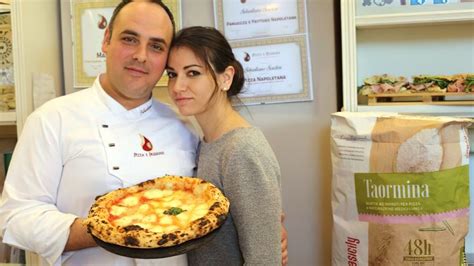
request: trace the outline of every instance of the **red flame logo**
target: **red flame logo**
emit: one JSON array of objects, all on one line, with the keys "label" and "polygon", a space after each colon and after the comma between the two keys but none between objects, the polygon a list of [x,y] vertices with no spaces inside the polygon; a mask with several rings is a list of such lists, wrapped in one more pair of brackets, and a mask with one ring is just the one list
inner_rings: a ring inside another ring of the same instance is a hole
[{"label": "red flame logo", "polygon": [[105,29],[107,26],[107,20],[104,16],[99,14],[99,16],[98,14],[99,18],[98,25],[97,23],[99,29]]},{"label": "red flame logo", "polygon": [[145,136],[141,135],[140,136],[142,140],[142,144],[141,142],[142,148],[145,151],[151,151],[153,149],[153,145],[152,144]]},{"label": "red flame logo", "polygon": [[246,62],[250,61],[251,57],[249,56],[251,55],[246,52],[244,52],[245,54],[244,61]]}]

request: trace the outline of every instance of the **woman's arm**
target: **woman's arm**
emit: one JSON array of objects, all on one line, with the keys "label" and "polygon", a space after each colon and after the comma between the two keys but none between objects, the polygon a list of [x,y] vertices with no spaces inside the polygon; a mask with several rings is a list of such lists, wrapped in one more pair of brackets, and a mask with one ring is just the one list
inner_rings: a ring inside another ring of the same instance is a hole
[{"label": "woman's arm", "polygon": [[282,266],[286,266],[288,262],[288,246],[287,231],[284,225],[285,214],[283,212],[281,215],[281,243],[282,261]]},{"label": "woman's arm", "polygon": [[242,145],[229,157],[225,158],[226,162],[223,167],[223,184],[224,192],[231,202],[230,210],[237,230],[240,248],[246,265],[278,265],[282,264],[281,219],[281,202],[279,182],[280,173],[278,164],[272,152],[264,149],[261,145],[255,145],[251,142],[251,145]]}]

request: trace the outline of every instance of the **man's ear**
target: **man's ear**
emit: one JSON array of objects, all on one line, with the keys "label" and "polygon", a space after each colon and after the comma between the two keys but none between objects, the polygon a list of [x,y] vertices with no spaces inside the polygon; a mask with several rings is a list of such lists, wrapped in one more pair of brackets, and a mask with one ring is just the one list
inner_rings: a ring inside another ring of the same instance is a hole
[{"label": "man's ear", "polygon": [[230,88],[230,87],[232,83],[235,72],[235,70],[233,66],[228,66],[224,71],[224,72],[220,74],[220,79],[221,83],[220,88],[226,91]]},{"label": "man's ear", "polygon": [[110,29],[108,26],[104,32],[104,36],[102,41],[102,45],[101,49],[103,53],[105,53],[107,52],[107,48],[110,43],[111,34],[110,33]]}]

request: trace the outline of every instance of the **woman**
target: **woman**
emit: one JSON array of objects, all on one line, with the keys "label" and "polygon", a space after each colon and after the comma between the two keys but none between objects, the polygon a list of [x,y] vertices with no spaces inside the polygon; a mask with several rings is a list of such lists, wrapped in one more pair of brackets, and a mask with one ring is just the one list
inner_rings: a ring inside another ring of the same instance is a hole
[{"label": "woman", "polygon": [[281,265],[280,230],[281,199],[279,182],[280,172],[278,163],[270,146],[260,130],[252,126],[232,107],[231,99],[241,91],[244,83],[244,75],[242,66],[235,58],[229,44],[221,33],[214,28],[190,27],[179,31],[171,46],[167,69],[169,78],[168,89],[171,97],[182,115],[195,117],[204,135],[201,143],[197,175],[219,187],[230,200],[230,214],[220,231],[212,241],[188,254],[189,265]]}]

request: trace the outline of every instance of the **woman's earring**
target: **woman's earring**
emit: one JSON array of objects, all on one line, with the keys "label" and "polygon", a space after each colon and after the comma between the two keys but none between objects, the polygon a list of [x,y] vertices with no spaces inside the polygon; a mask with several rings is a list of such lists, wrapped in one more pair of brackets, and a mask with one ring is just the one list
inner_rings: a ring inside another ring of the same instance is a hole
[{"label": "woman's earring", "polygon": [[227,87],[223,87],[222,89],[223,91],[227,91],[229,89]]}]

